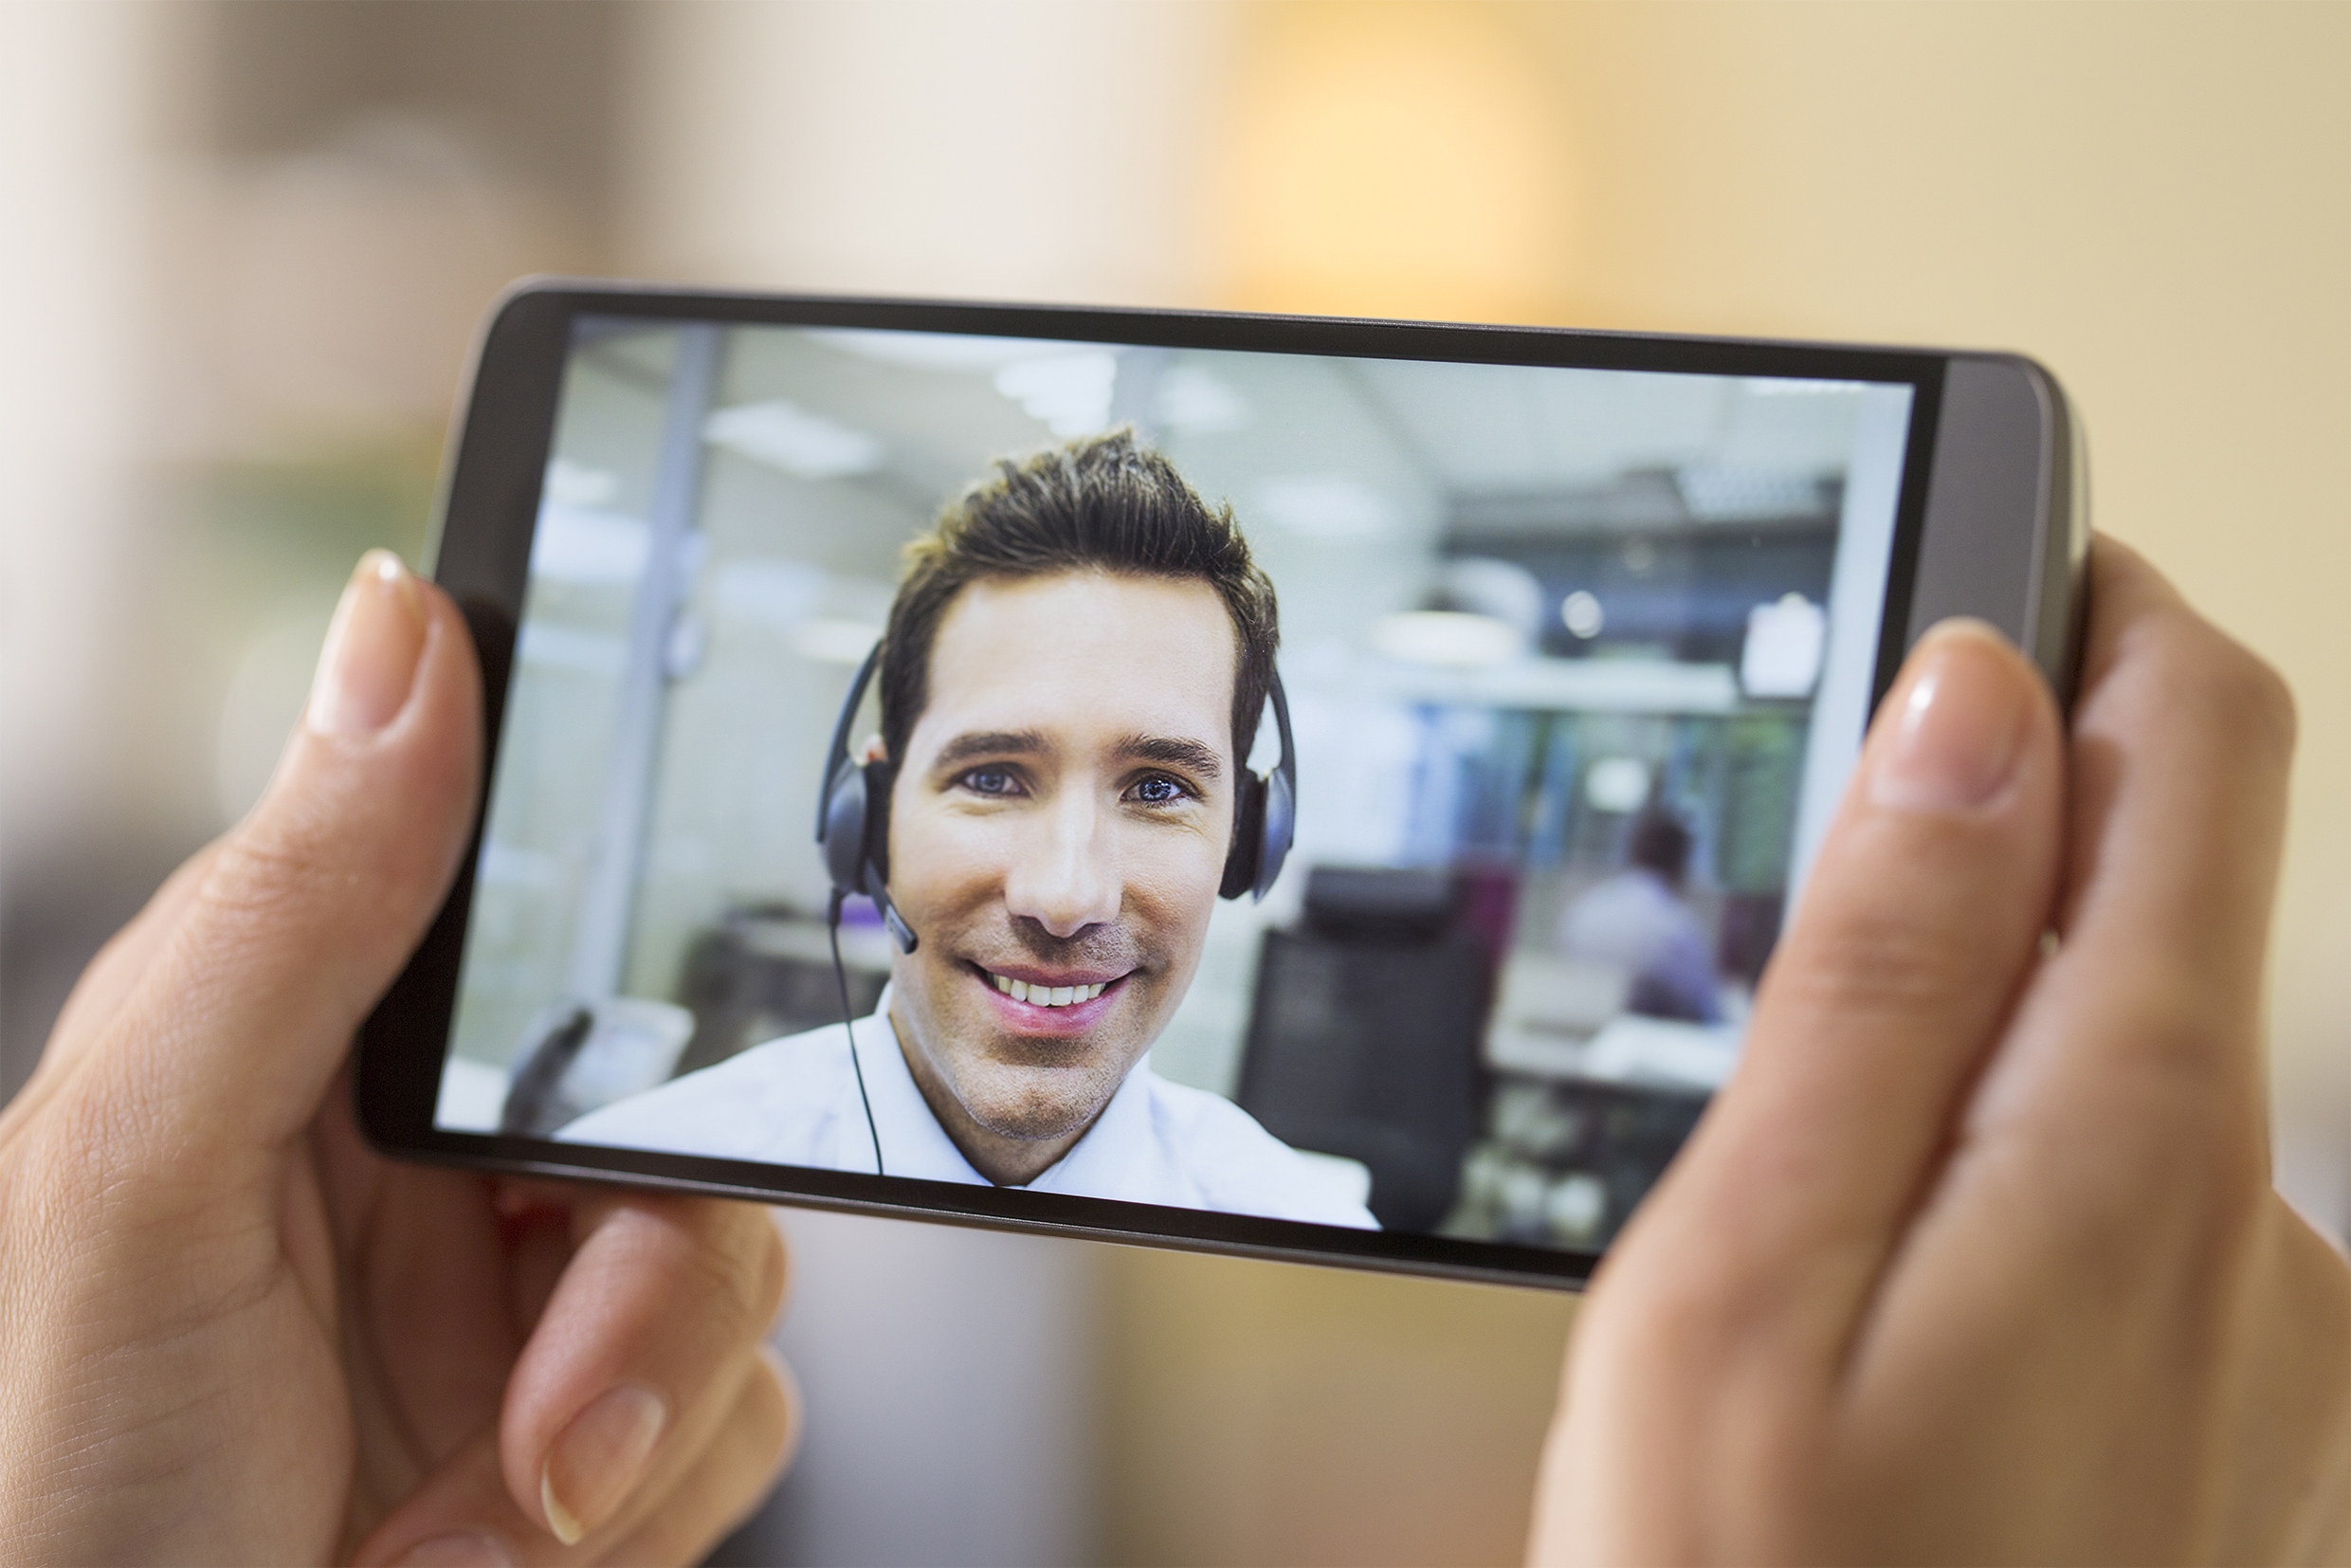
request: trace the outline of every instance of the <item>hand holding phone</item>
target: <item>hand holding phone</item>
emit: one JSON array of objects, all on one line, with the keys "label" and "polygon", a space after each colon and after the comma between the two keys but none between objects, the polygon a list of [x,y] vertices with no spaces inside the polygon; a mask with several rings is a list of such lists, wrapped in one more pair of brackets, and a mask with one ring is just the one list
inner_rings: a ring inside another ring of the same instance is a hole
[{"label": "hand holding phone", "polygon": [[2351,1268],[2269,1187],[2260,1022],[2264,947],[2283,826],[2292,713],[2277,678],[2188,610],[2144,561],[2100,541],[2082,689],[2070,738],[2029,668],[1980,630],[1948,632],[1922,647],[1890,701],[1759,1004],[1743,1067],[1601,1270],[1580,1312],[1538,1504],[1537,1560],[2339,1561],[2351,1550]]},{"label": "hand holding phone", "polygon": [[468,831],[479,769],[480,693],[471,640],[448,598],[379,552],[361,563],[337,618],[309,710],[265,796],[246,821],[182,868],[82,976],[31,1080],[0,1117],[0,1364],[12,1417],[0,1431],[0,1558],[40,1561],[543,1561],[581,1538],[593,1560],[694,1560],[764,1494],[793,1439],[788,1386],[759,1346],[782,1288],[781,1245],[762,1210],[722,1202],[520,1183],[389,1161],[366,1148],[354,1122],[347,1063],[351,1035],[440,905]]}]

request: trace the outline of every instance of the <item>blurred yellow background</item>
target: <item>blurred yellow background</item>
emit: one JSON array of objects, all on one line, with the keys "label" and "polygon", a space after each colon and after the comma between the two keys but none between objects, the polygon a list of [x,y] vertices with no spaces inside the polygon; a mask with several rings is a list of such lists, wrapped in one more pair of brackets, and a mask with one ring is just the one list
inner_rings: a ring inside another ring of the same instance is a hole
[{"label": "blurred yellow background", "polygon": [[[2207,611],[2286,671],[2305,720],[2277,948],[2272,1061],[2283,1185],[2339,1236],[2351,1219],[2351,6],[2336,3],[1793,4],[935,3],[156,5],[32,3],[0,6],[0,302],[16,353],[0,398],[0,1066],[12,1088],[79,963],[168,865],[249,803],[294,711],[343,571],[370,542],[419,552],[439,446],[474,320],[501,283],[526,270],[587,270],[767,286],[1358,313],[2018,348],[2054,369],[2087,422],[2098,523],[2152,555]],[[811,1381],[811,1446],[775,1506],[721,1560],[1493,1561],[1515,1558],[1571,1306],[1559,1297],[797,1216],[802,1304],[785,1337]]]}]

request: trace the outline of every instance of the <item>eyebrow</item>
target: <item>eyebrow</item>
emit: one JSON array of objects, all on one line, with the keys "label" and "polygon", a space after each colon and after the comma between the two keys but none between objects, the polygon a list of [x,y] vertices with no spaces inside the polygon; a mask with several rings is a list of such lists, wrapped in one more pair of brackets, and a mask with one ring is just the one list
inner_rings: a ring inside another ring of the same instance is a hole
[{"label": "eyebrow", "polygon": [[1032,730],[1013,732],[973,732],[958,736],[941,747],[932,765],[938,769],[948,769],[972,761],[993,757],[1043,755],[1051,749],[1043,733]]},{"label": "eyebrow", "polygon": [[[1137,733],[1123,737],[1113,746],[1115,756],[1190,770],[1204,780],[1220,779],[1223,762],[1215,749],[1197,740]],[[942,772],[990,757],[1044,756],[1054,749],[1044,734],[1033,729],[1014,732],[973,732],[956,737],[941,747],[932,765]]]},{"label": "eyebrow", "polygon": [[1117,755],[1173,767],[1187,768],[1206,780],[1221,777],[1222,765],[1219,754],[1212,747],[1196,740],[1136,734],[1121,738],[1114,749]]}]

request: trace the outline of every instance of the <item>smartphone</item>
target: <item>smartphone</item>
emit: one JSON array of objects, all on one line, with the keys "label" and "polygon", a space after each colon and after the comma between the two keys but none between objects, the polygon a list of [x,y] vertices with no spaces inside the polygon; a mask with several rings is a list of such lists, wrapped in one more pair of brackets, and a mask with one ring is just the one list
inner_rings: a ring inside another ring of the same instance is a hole
[{"label": "smartphone", "polygon": [[2067,693],[2081,623],[2087,517],[2080,428],[2053,377],[2016,356],[1405,322],[738,294],[551,281],[512,292],[486,323],[441,502],[431,572],[465,611],[485,672],[488,760],[477,838],[437,922],[364,1030],[355,1078],[361,1125],[384,1152],[450,1164],[1333,1265],[1572,1287],[1583,1282],[1736,1063],[1751,998],[1880,699],[1915,637],[1953,613],[1998,626]]}]

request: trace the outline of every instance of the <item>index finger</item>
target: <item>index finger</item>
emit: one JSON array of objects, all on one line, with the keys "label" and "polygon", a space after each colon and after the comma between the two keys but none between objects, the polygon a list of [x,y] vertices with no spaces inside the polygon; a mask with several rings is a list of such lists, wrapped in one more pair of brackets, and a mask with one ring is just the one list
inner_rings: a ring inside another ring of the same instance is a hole
[{"label": "index finger", "polygon": [[2102,1117],[2108,1143],[2136,1130],[2168,1140],[2178,1128],[2177,1113],[2221,1121],[2265,1156],[2259,1028],[2268,927],[2283,837],[2294,720],[2290,696],[2273,671],[2192,611],[2147,561],[2104,538],[2094,555],[2094,615],[2072,732],[2068,866],[2059,920],[2062,944],[2042,974],[2009,1050],[1986,1084],[1974,1120],[1978,1127],[2060,1118],[2066,1139],[2088,1117]]},{"label": "index finger", "polygon": [[1941,627],[1916,648],[1878,719],[1799,905],[1759,989],[1740,1065],[1622,1239],[1613,1265],[1663,1251],[1674,1262],[1652,1271],[1710,1322],[1795,1336],[1804,1365],[1834,1364],[1944,1151],[1968,1085],[2000,1031],[2049,917],[2058,868],[2062,780],[2056,712],[2038,672],[1989,627]]},{"label": "index finger", "polygon": [[617,1514],[643,1475],[661,1468],[664,1452],[695,1446],[734,1403],[744,1370],[780,1307],[787,1279],[783,1245],[768,1210],[722,1200],[599,1193],[583,1200],[574,1215],[576,1249],[511,1376],[501,1428],[501,1449],[509,1490],[560,1540],[574,1541]]},{"label": "index finger", "polygon": [[2269,913],[2277,879],[2296,722],[2289,690],[2267,665],[2194,611],[2148,562],[2121,544],[2102,538],[2095,558],[2094,591],[2102,607],[2086,651],[2084,693],[2073,724],[2071,852],[2062,921],[2069,959],[2130,964],[2143,982],[2160,982],[2168,1004],[2187,1004],[2200,1016],[2246,1017],[2259,1003]]}]

